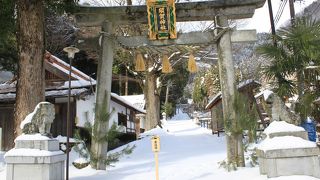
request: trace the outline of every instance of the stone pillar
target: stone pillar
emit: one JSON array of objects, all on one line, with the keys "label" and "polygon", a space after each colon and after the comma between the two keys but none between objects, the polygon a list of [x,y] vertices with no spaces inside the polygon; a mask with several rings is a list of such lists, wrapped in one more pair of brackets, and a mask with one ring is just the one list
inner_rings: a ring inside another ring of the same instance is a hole
[{"label": "stone pillar", "polygon": [[[235,77],[233,60],[232,56],[231,35],[230,31],[226,31],[221,37],[218,41],[217,46],[218,54],[219,58],[218,58],[220,81],[222,95],[223,113],[225,125],[230,124],[231,128],[237,125],[236,120],[235,111],[233,107],[233,104],[235,100]],[[237,135],[226,133],[227,145],[227,156],[229,163],[237,163],[237,166],[244,166],[244,158],[242,146],[242,135]],[[227,16],[217,16],[216,21],[217,25],[224,28],[229,28]]]},{"label": "stone pillar", "polygon": [[15,148],[12,149],[5,154],[5,160],[7,164],[6,168],[7,172],[6,180],[11,180],[63,180],[64,178],[65,161],[66,157],[64,153],[59,150],[59,141],[39,134],[32,135],[19,135],[15,141]]},{"label": "stone pillar", "polygon": [[[103,34],[101,46],[102,46],[101,58],[98,64],[98,71],[96,96],[95,119],[94,123],[97,124],[96,137],[100,137],[104,136],[107,132],[109,127],[109,121],[104,120],[100,115],[102,113],[110,113],[110,101],[111,91],[112,75],[113,55],[114,43],[112,39],[113,27],[111,22],[104,22],[102,28]],[[105,170],[107,165],[103,164],[107,154],[107,149],[108,145],[107,141],[100,142],[93,140],[91,149],[97,161],[95,164],[90,164],[95,168],[101,170]]]}]

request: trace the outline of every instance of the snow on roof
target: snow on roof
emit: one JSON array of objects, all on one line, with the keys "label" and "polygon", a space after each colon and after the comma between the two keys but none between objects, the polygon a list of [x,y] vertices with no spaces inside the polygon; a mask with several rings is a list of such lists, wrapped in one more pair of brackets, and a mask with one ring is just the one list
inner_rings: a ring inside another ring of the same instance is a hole
[{"label": "snow on roof", "polygon": [[272,94],[273,94],[273,91],[267,89],[265,90],[264,90],[259,93],[255,95],[255,98],[257,98],[261,96],[263,96],[265,101],[266,100],[267,100],[268,97]]},{"label": "snow on roof", "polygon": [[15,92],[15,83],[2,83],[4,84],[0,84],[0,93],[4,93]]},{"label": "snow on roof", "polygon": [[308,148],[317,147],[315,142],[310,141],[300,138],[302,137],[287,136],[283,136],[281,137],[267,138],[258,145],[258,149],[265,151],[271,150],[282,149],[287,149],[304,148]]},{"label": "snow on roof", "polygon": [[259,82],[252,79],[248,79],[246,80],[245,80],[239,83],[237,86],[238,89],[241,89],[251,84],[253,84],[257,87],[262,85],[259,83]]},{"label": "snow on roof", "polygon": [[[88,91],[90,90],[84,88],[89,86],[96,85],[96,81],[76,68],[72,67],[71,75],[73,79],[71,82],[71,94],[72,96],[76,96]],[[48,69],[53,68],[59,71],[60,72],[65,73],[66,77],[70,76],[69,75],[69,64],[47,52],[46,54],[46,58],[44,58],[44,62],[45,61]],[[16,96],[15,92],[16,90],[15,85],[15,81],[9,84],[3,83],[5,84],[0,84],[0,101],[4,102],[5,101],[14,101],[14,100]],[[56,97],[67,96],[68,92],[69,82],[65,81],[62,85],[58,83],[58,85],[51,86],[46,88],[45,96],[48,97]]]},{"label": "snow on roof", "polygon": [[144,109],[145,107],[145,103],[144,94],[140,94],[142,95],[136,95],[120,96],[120,97],[129,102],[136,107],[138,107],[140,109]]},{"label": "snow on roof", "polygon": [[0,94],[0,102],[3,101],[10,101],[15,99],[16,95],[15,93],[9,93],[5,94]]},{"label": "snow on roof", "polygon": [[142,113],[146,113],[147,112],[143,109],[141,109],[138,107],[133,105],[133,104],[122,97],[114,93],[111,93],[111,97],[114,98],[123,103]]},{"label": "snow on roof", "polygon": [[269,125],[264,131],[265,134],[268,135],[272,133],[285,132],[292,132],[305,131],[304,128],[291,124],[288,123],[284,121],[273,121],[273,122],[269,124]]},{"label": "snow on roof", "polygon": [[[72,66],[71,76],[77,80],[72,82],[71,87],[80,87],[94,85],[96,84],[96,81],[92,78],[79,70],[76,68]],[[69,67],[70,65],[62,60],[55,56],[50,54],[50,59],[45,59],[48,63],[48,64],[61,71],[67,75],[69,75]],[[67,88],[68,86],[68,81],[66,81],[64,85],[60,88]]]},{"label": "snow on roof", "polygon": [[[244,88],[249,85],[253,85],[254,86],[253,88],[259,87],[261,84],[258,82],[252,79],[250,79],[240,82],[237,86],[238,90],[242,90],[240,89]],[[213,97],[208,103],[205,108],[205,109],[209,109],[212,108],[212,107],[216,102],[222,98],[222,95],[221,91]]]},{"label": "snow on roof", "polygon": [[[48,90],[45,92],[45,96],[48,97],[64,97],[68,95],[68,89],[65,89],[61,90]],[[14,93],[7,93],[5,94],[0,94],[0,102],[7,101],[11,101],[15,100],[16,96],[16,94]],[[71,89],[71,96],[77,96],[83,93],[85,93],[89,91],[89,90],[85,88],[81,88],[79,89]]]},{"label": "snow on roof", "polygon": [[222,94],[221,91],[213,97],[206,106],[205,109],[210,109],[213,105],[214,104],[220,99],[221,99]]}]

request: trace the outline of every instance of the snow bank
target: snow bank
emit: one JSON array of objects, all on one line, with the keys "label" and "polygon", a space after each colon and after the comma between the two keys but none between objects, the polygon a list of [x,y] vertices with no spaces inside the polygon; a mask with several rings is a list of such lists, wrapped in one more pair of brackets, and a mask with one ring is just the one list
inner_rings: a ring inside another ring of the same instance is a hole
[{"label": "snow bank", "polygon": [[14,156],[35,156],[40,157],[47,156],[51,156],[63,154],[63,152],[61,151],[50,151],[37,149],[33,149],[25,148],[17,149],[13,148],[5,154],[5,157]]},{"label": "snow bank", "polygon": [[265,134],[268,135],[272,133],[287,132],[292,132],[305,131],[304,128],[290,124],[284,121],[273,121],[264,131]]},{"label": "snow bank", "polygon": [[258,145],[258,149],[265,151],[269,150],[284,149],[306,148],[316,147],[316,143],[311,141],[305,140],[299,137],[289,136],[282,136],[284,137],[280,137],[268,138],[263,141]]},{"label": "snow bank", "polygon": [[44,136],[39,133],[35,134],[23,134],[17,137],[15,140],[28,140],[26,141],[31,140],[50,140],[50,138],[46,136]]},{"label": "snow bank", "polygon": [[[62,136],[60,135],[55,138],[56,139],[61,143],[66,143],[67,141],[67,137],[66,136]],[[73,143],[77,142],[81,141],[73,138],[69,138],[69,142]]]},{"label": "snow bank", "polygon": [[161,135],[167,135],[168,133],[163,129],[158,126],[156,128],[152,129],[141,134],[140,135],[141,138],[148,137],[146,136]]},{"label": "snow bank", "polygon": [[88,159],[82,158],[78,158],[73,161],[75,163],[82,164],[87,163],[90,161]]}]

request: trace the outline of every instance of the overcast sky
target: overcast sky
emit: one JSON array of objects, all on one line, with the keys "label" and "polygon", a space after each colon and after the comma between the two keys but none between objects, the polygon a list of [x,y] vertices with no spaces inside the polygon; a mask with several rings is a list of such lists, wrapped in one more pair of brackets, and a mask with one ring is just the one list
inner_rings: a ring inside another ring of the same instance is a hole
[{"label": "overcast sky", "polygon": [[[240,29],[257,29],[257,32],[271,32],[270,22],[268,9],[267,0],[265,4],[262,8],[257,9],[253,17],[244,21],[242,21],[238,27]],[[194,23],[187,22],[189,23],[178,23],[178,29],[183,29],[183,31],[194,31],[203,30],[206,26],[210,25],[210,22],[206,23]],[[107,6],[111,4],[116,6],[117,2],[126,2],[121,0],[80,0],[80,4],[87,2],[94,6]],[[282,15],[279,21],[275,27],[278,28],[285,23],[290,19],[289,2],[287,2]],[[295,5],[295,10],[296,14],[303,10],[307,6],[317,0],[296,0]],[[278,10],[282,0],[272,0],[273,15],[276,16]],[[133,4],[144,4],[144,0],[133,0]],[[180,0],[181,3],[187,0]],[[202,1],[200,0],[189,0],[192,1]]]},{"label": "overcast sky", "polygon": [[[270,23],[268,8],[268,3],[266,2],[264,6],[261,8],[257,9],[253,17],[249,20],[247,20],[247,25],[242,28],[249,29],[257,29],[258,32],[271,32],[271,28]],[[277,28],[278,28],[285,23],[290,19],[289,2],[288,2],[284,8],[283,14],[282,15],[276,27]],[[295,5],[295,10],[296,14],[303,10],[305,7],[309,5],[316,0],[306,0],[302,1],[296,1],[294,5]],[[276,16],[281,0],[272,0],[273,15]]]}]

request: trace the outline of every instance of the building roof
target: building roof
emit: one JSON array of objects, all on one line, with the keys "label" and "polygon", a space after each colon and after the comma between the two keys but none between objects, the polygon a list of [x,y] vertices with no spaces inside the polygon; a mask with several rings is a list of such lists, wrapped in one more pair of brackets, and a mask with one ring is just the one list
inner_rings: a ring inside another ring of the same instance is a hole
[{"label": "building roof", "polygon": [[[66,77],[65,82],[62,86],[60,84],[59,89],[68,88],[68,82],[69,72],[70,68],[69,67],[70,65],[62,60],[54,56],[47,52],[45,60],[44,59],[45,64],[45,68],[47,71],[54,72],[54,73],[62,78]],[[87,75],[76,68],[72,66],[71,75],[71,87],[73,88],[78,87],[82,87],[96,85],[96,81],[92,78]]]},{"label": "building roof", "polygon": [[[60,81],[52,81],[46,84],[45,97],[64,97],[68,95],[68,85],[69,69],[69,64],[58,58],[52,55],[47,51],[44,60],[44,66],[47,73],[51,73],[57,79]],[[77,96],[91,92],[90,91],[90,87],[96,85],[96,81],[76,68],[72,67],[71,74],[71,96]],[[16,81],[12,81],[12,82],[0,84],[0,102],[13,102],[16,96],[15,91],[16,93]],[[46,77],[46,81],[48,80]]]},{"label": "building roof", "polygon": [[125,106],[135,109],[135,110],[140,112],[141,113],[146,113],[146,111],[142,108],[140,108],[132,103],[133,102],[126,100],[128,99],[123,98],[123,96],[120,96],[114,93],[111,93],[111,99]]},{"label": "building roof", "polygon": [[[68,89],[64,89],[62,90],[46,90],[45,95],[47,97],[55,98],[60,97],[64,97],[68,96]],[[11,102],[15,101],[16,95],[17,94],[13,93],[9,92],[10,93],[5,93],[1,94],[0,92],[0,102]],[[79,88],[75,89],[71,89],[71,96],[78,96],[86,94],[90,93],[89,92],[87,88]]]},{"label": "building roof", "polygon": [[267,100],[270,95],[273,94],[273,91],[267,89],[265,90],[264,90],[255,95],[255,98],[258,98],[263,97],[264,100]]},{"label": "building roof", "polygon": [[140,94],[142,95],[136,95],[120,96],[124,99],[132,104],[136,107],[140,109],[145,109],[145,101],[144,94]]},{"label": "building roof", "polygon": [[[252,79],[248,79],[248,80],[243,81],[238,84],[237,87],[238,91],[243,92],[243,91],[252,90],[262,85],[258,82]],[[205,109],[208,110],[212,108],[214,106],[222,99],[222,95],[221,91],[218,93],[212,98],[211,99],[206,106]]]}]

